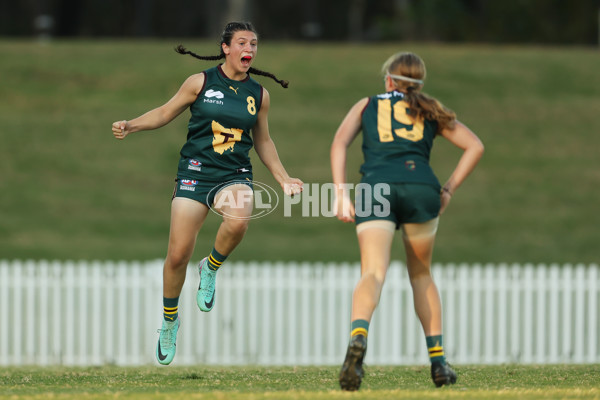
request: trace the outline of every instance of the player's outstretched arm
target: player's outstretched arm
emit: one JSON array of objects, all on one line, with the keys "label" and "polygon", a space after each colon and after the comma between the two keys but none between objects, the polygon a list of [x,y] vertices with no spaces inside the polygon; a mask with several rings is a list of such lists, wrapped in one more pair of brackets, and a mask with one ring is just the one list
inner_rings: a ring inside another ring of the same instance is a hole
[{"label": "player's outstretched arm", "polygon": [[191,105],[195,101],[198,94],[202,87],[205,78],[203,73],[190,76],[182,85],[176,94],[165,104],[129,121],[125,120],[114,122],[112,125],[112,130],[114,137],[121,140],[125,138],[128,134],[140,131],[157,129],[169,123]]}]

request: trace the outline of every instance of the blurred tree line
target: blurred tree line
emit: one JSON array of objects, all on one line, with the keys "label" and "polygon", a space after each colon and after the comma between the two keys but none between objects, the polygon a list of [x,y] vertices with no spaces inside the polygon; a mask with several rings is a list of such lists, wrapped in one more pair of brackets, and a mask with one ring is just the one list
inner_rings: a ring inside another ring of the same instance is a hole
[{"label": "blurred tree line", "polygon": [[599,37],[600,0],[326,0],[178,0],[169,2],[153,0],[0,0],[0,36],[77,37],[201,37],[217,38],[226,22],[232,20],[251,20],[261,35],[270,39],[374,41],[378,40],[459,41],[505,43],[598,44]]}]

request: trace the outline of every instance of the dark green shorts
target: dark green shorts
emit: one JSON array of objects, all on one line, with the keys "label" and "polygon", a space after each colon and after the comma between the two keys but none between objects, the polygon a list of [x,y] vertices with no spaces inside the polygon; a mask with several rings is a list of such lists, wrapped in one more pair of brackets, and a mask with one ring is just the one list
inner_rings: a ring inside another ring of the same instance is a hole
[{"label": "dark green shorts", "polygon": [[429,184],[411,183],[371,184],[363,182],[355,188],[355,198],[356,224],[372,220],[388,220],[394,222],[397,230],[403,223],[420,223],[428,221],[437,217],[441,208],[440,197],[440,187]]},{"label": "dark green shorts", "polygon": [[214,201],[216,194],[222,189],[232,184],[245,184],[252,188],[253,187],[251,174],[241,174],[235,176],[235,179],[230,180],[223,182],[215,182],[192,179],[177,178],[172,198],[181,197],[192,199],[211,207]]}]

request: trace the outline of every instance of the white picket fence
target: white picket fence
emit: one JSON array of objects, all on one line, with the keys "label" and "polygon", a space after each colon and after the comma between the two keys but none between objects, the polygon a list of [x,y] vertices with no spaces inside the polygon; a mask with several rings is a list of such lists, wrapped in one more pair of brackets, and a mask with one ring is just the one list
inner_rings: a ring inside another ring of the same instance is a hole
[{"label": "white picket fence", "polygon": [[[162,315],[162,260],[145,262],[90,262],[0,261],[0,365],[140,365],[156,363],[154,356]],[[359,276],[359,264],[257,263],[226,263],[218,275],[215,307],[211,313],[201,313],[194,304],[198,278],[196,269],[191,265],[180,301],[181,326],[174,365],[210,364],[313,365],[339,365],[343,359],[348,339],[352,290]],[[599,265],[434,265],[433,273],[441,292],[444,310],[445,349],[450,361],[456,364],[541,363],[600,363]],[[427,358],[424,337],[413,308],[412,295],[404,265],[395,261],[390,268],[379,307],[371,324],[366,362],[372,364],[426,364]]]}]

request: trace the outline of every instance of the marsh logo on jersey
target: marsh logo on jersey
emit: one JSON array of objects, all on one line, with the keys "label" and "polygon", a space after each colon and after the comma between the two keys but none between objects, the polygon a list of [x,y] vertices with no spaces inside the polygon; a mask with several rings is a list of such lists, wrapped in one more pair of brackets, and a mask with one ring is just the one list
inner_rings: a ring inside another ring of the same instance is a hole
[{"label": "marsh logo on jersey", "polygon": [[190,159],[188,162],[188,167],[186,169],[200,172],[202,163],[199,161],[194,159]]},{"label": "marsh logo on jersey", "polygon": [[192,191],[195,192],[195,188],[199,182],[196,180],[182,179],[178,182],[180,182],[180,190]]},{"label": "marsh logo on jersey", "polygon": [[214,97],[218,99],[222,99],[224,96],[223,92],[217,91],[212,90],[214,89],[210,89],[205,93],[205,97],[211,98]]},{"label": "marsh logo on jersey", "polygon": [[208,89],[205,93],[204,103],[208,103],[220,105],[224,105],[224,102],[218,99],[224,99],[224,94],[220,91],[216,91],[212,89]]}]

